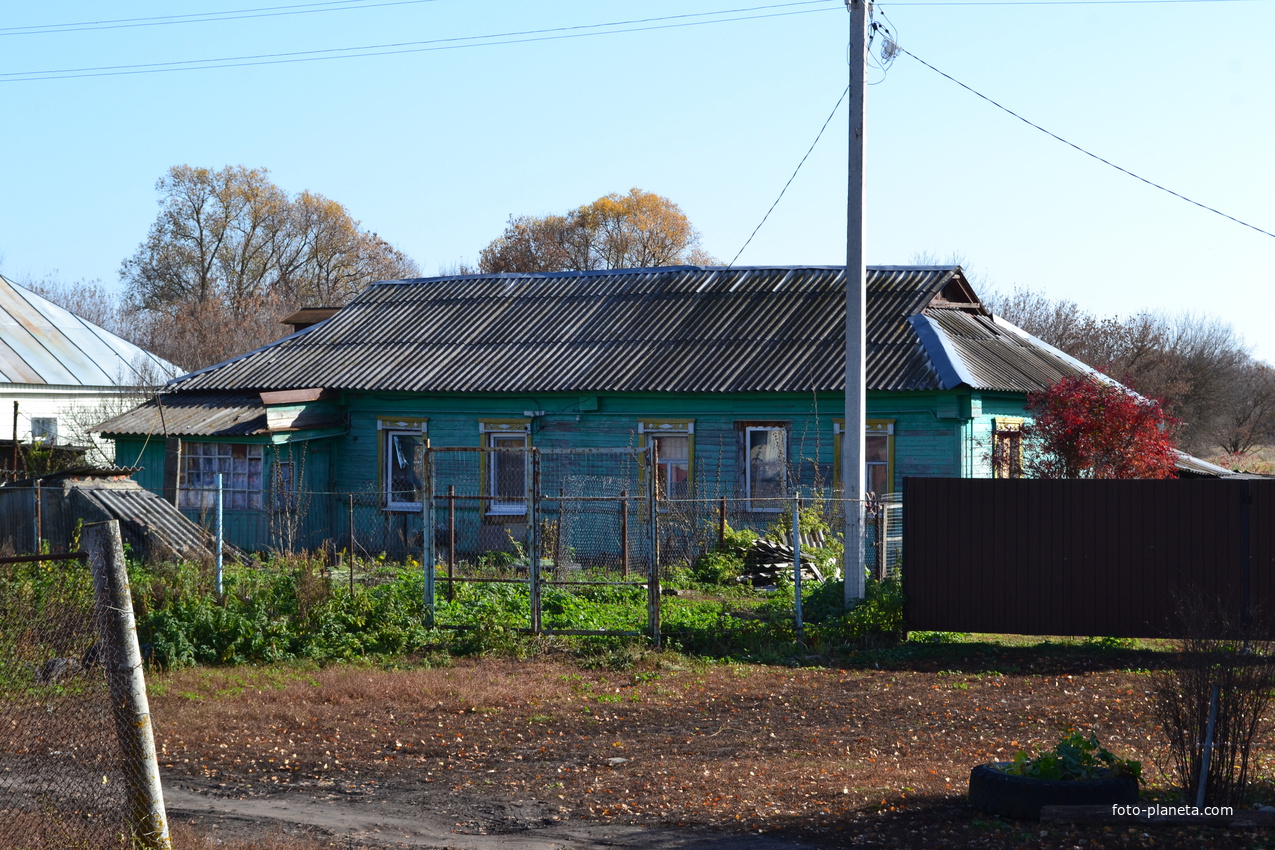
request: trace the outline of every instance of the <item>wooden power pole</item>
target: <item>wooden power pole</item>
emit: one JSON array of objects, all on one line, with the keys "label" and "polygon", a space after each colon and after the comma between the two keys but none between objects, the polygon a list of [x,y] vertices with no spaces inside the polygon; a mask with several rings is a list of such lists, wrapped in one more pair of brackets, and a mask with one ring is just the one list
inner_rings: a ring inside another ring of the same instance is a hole
[{"label": "wooden power pole", "polygon": [[866,418],[865,361],[865,331],[866,273],[864,255],[864,110],[869,0],[846,0],[850,15],[849,74],[849,114],[846,295],[845,401],[841,476],[846,517],[844,559],[844,605],[848,609],[865,596],[864,523],[864,430]]}]

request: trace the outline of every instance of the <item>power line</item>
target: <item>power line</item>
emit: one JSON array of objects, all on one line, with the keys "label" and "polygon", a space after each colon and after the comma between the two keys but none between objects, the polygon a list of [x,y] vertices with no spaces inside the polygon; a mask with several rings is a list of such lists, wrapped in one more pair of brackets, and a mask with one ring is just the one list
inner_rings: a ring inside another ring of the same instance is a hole
[{"label": "power line", "polygon": [[1166,5],[1189,4],[1212,4],[1242,2],[1270,2],[1270,0],[998,0],[952,0],[948,3],[941,0],[902,0],[896,3],[891,0],[887,5],[894,6],[927,7],[1012,6],[1071,6],[1094,5]]},{"label": "power line", "polygon": [[733,266],[740,256],[751,242],[780,201],[815,147],[845,98],[849,92],[849,85],[843,92],[809,148],[771,206],[740,249],[727,266]]},{"label": "power line", "polygon": [[256,18],[368,9],[390,6],[415,5],[439,0],[390,0],[386,2],[369,3],[364,0],[330,0],[323,2],[209,12],[95,21],[83,21],[60,24],[51,24],[5,27],[0,27],[0,36],[55,34],[86,31],[195,23],[203,23]]},{"label": "power line", "polygon": [[[373,3],[362,0],[328,0],[321,2],[131,18],[0,27],[0,36],[13,35],[54,34],[109,29],[215,22],[231,20],[356,10],[439,2],[439,0],[385,0]],[[901,0],[888,5],[930,7],[955,6],[1133,5],[1196,4],[1234,2],[1266,2],[1270,0],[947,0]],[[831,4],[837,0],[822,0]]]},{"label": "power line", "polygon": [[1042,127],[926,62],[894,42],[894,49],[909,56],[924,66],[1026,124],[1083,154],[1152,187],[1165,192],[1186,202],[1265,235],[1275,238],[1275,234],[1188,197],[1113,163]]},{"label": "power line", "polygon": [[[166,62],[0,73],[0,82],[18,82],[215,69],[389,55],[514,44],[637,32],[833,11],[835,7],[768,12],[768,10],[825,3],[827,0],[798,0],[791,2],[733,9],[542,29],[363,46]],[[736,15],[737,17],[690,21],[684,19],[709,17],[715,15]],[[609,27],[627,27],[623,29],[603,29]],[[761,14],[744,14],[750,12],[765,12]]]}]

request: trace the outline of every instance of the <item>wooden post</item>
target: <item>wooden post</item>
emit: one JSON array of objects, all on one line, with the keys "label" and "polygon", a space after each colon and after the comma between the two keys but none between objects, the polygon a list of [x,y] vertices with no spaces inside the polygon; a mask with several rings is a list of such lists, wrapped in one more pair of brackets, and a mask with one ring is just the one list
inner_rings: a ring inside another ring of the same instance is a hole
[{"label": "wooden post", "polygon": [[130,823],[135,845],[150,850],[172,850],[158,767],[141,657],[118,520],[83,526],[83,537],[93,574],[105,664],[128,794]]},{"label": "wooden post", "polygon": [[658,444],[653,439],[649,447],[649,455],[650,473],[648,477],[648,517],[650,524],[650,565],[648,581],[648,609],[649,627],[654,647],[659,648],[661,643],[660,624],[660,606],[661,602],[660,579],[658,514],[659,500],[659,489],[657,481],[658,468]]},{"label": "wooden post", "polygon": [[348,506],[349,515],[348,519],[349,527],[348,531],[349,535],[349,586],[351,597],[354,595],[354,576],[355,548],[356,544],[354,518],[354,494],[350,493],[348,499],[349,499]]},{"label": "wooden post", "polygon": [[43,547],[42,546],[43,535],[42,522],[42,500],[40,484],[38,479],[32,479],[34,498],[34,538],[35,536],[33,554],[42,554]]},{"label": "wooden post", "polygon": [[718,545],[718,549],[722,551],[725,547],[726,531],[727,522],[726,517],[727,504],[726,497],[722,496],[719,502],[719,519],[718,528],[719,534]]}]

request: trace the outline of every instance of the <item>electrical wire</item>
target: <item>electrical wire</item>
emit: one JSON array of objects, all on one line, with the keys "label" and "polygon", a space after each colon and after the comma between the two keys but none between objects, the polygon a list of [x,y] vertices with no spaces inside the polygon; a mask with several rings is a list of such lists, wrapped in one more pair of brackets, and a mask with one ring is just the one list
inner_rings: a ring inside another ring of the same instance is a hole
[{"label": "electrical wire", "polygon": [[778,204],[812,152],[849,92],[849,85],[843,92],[809,148],[771,206],[740,249],[727,266],[732,267],[759,231]]},{"label": "electrical wire", "polygon": [[[826,0],[799,0],[791,2],[743,8],[582,25],[563,26],[543,29],[362,46],[165,62],[0,73],[0,82],[13,82],[127,75],[240,67],[402,54],[466,48],[496,46],[714,24],[832,11],[835,7],[793,10],[750,15],[744,13],[822,3]],[[737,17],[692,21],[686,19],[714,15],[742,15]],[[600,30],[607,27],[627,27],[596,32],[581,32],[585,30]],[[655,24],[650,26],[634,26],[640,24]]]},{"label": "electrical wire", "polygon": [[342,11],[358,11],[366,9],[392,6],[413,5],[440,1],[436,0],[390,0],[386,2],[369,3],[364,0],[329,0],[329,2],[299,4],[288,6],[276,6],[223,11],[96,21],[83,21],[59,24],[0,27],[0,36],[27,35],[42,35],[112,29],[214,22]]},{"label": "electrical wire", "polygon": [[947,3],[943,0],[901,0],[897,2],[890,0],[889,6],[930,7],[1044,6],[1140,5],[1214,4],[1244,2],[1270,2],[1270,0],[1000,0],[951,0]]},{"label": "electrical wire", "polygon": [[[328,0],[323,2],[144,17],[4,27],[0,27],[0,36],[11,35],[51,34],[107,29],[209,22],[289,15],[309,14],[418,4],[439,1],[435,0],[388,0],[372,3],[361,0]],[[918,0],[914,2],[902,1],[889,4],[900,6],[1013,6],[1054,5],[1145,5],[1236,2],[1263,2],[1267,0],[998,0]],[[836,0],[819,0],[830,3]]]},{"label": "electrical wire", "polygon": [[899,52],[907,55],[922,65],[1033,128],[1087,156],[1154,188],[1158,189],[1204,210],[1208,211],[1262,234],[1275,238],[1275,234],[1195,200],[1139,175],[1081,147],[1033,122],[935,67],[896,43],[894,48]]}]

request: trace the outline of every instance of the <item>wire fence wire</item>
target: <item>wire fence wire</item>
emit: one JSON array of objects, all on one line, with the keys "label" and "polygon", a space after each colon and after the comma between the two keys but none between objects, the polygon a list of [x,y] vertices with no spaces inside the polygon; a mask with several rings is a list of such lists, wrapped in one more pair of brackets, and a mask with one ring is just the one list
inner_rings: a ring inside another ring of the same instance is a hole
[{"label": "wire fence wire", "polygon": [[[751,554],[752,562],[765,561],[767,576],[792,575],[792,510],[799,503],[804,533],[796,542],[815,580],[839,579],[841,563],[834,553],[841,543],[848,504],[818,471],[789,469],[785,483],[762,495],[700,463],[679,483],[676,457],[665,464],[651,446],[584,449],[522,448],[425,448],[396,478],[398,490],[265,492],[259,509],[222,511],[222,534],[229,545],[223,574],[229,578],[241,570],[295,569],[295,557],[305,557],[307,573],[348,587],[353,602],[356,590],[401,580],[403,566],[422,569],[423,609],[441,627],[470,621],[480,585],[506,597],[507,606],[519,611],[520,625],[533,631],[579,631],[593,621],[624,622],[617,632],[659,634],[660,583],[727,543],[727,529],[747,529],[789,548]],[[0,529],[0,553],[76,549],[76,503],[60,488],[0,490]],[[869,576],[897,577],[902,558],[902,503],[896,496],[885,496],[864,502],[864,556]],[[217,511],[187,508],[183,512],[209,542],[217,538]],[[582,610],[580,601],[610,606],[606,619]],[[771,583],[755,572],[741,579],[760,587]]]},{"label": "wire fence wire", "polygon": [[130,846],[127,794],[100,639],[101,629],[88,562],[77,558],[40,560],[0,558],[0,846],[28,848],[105,848]]}]

